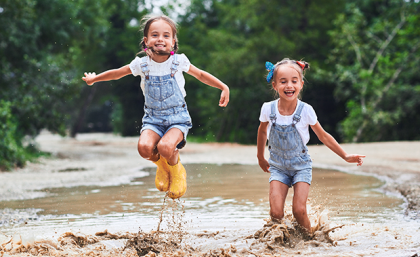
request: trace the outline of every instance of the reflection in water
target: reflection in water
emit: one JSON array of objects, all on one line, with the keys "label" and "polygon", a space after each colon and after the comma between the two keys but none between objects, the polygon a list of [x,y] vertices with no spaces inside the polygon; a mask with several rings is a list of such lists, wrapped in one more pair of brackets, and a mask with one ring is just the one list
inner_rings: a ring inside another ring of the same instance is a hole
[{"label": "reflection in water", "polygon": [[[127,185],[104,187],[87,187],[63,188],[47,190],[49,197],[30,200],[1,202],[0,208],[9,210],[9,216],[2,215],[2,219],[16,220],[23,212],[31,213],[31,219],[22,218],[20,223],[4,222],[3,231],[5,235],[19,234],[27,241],[34,241],[43,237],[57,238],[57,235],[74,231],[90,234],[106,230],[113,232],[137,233],[140,229],[144,231],[156,230],[162,209],[164,194],[154,188],[155,168],[149,168],[150,176],[141,177]],[[247,247],[249,237],[264,225],[269,212],[268,195],[268,182],[269,174],[262,172],[258,166],[246,165],[208,165],[186,164],[188,188],[187,192],[177,204],[182,207],[182,225],[190,233],[184,238],[193,237],[192,243],[204,251],[211,249],[216,246],[234,244],[238,247]],[[389,236],[399,233],[395,238],[403,238],[408,241],[395,243],[394,249],[404,249],[408,246],[413,247],[408,239],[411,235],[403,234],[406,229],[413,230],[411,221],[401,222],[402,200],[395,197],[390,197],[377,190],[383,183],[372,177],[352,175],[335,171],[314,169],[308,210],[314,214],[320,208],[329,210],[330,220],[338,225],[347,224],[344,228],[335,233],[336,244],[347,251],[350,246],[354,247],[356,242],[375,234],[374,245],[390,244]],[[162,230],[168,229],[172,213],[166,209]],[[375,246],[365,242],[355,252]],[[204,240],[192,232],[204,234],[214,235]],[[293,190],[289,190],[289,194],[286,203],[289,209]],[[307,254],[324,252],[326,250],[304,250]],[[400,220],[397,226],[389,221],[394,219]],[[386,226],[378,226],[378,223],[386,223]],[[134,238],[126,234],[125,238]],[[329,249],[332,254],[337,251]],[[19,208],[20,213],[14,213]]]}]

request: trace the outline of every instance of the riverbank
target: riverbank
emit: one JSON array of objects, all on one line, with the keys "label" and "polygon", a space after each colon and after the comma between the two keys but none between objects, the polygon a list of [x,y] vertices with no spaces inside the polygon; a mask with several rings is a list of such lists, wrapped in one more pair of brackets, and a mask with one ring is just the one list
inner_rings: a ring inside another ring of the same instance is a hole
[{"label": "riverbank", "polygon": [[[51,153],[51,157],[43,157],[36,163],[30,163],[24,168],[2,173],[0,183],[0,200],[29,199],[40,197],[49,193],[42,189],[88,185],[108,186],[113,185],[128,184],[134,178],[139,176],[139,169],[155,165],[140,157],[137,152],[137,137],[129,137],[123,138],[115,135],[98,133],[90,134],[80,134],[75,138],[64,138],[43,131],[36,140],[41,150]],[[420,142],[414,141],[412,142],[386,142],[376,143],[342,144],[343,148],[349,153],[359,153],[367,156],[364,160],[364,164],[360,167],[345,162],[324,145],[312,145],[308,146],[314,167],[332,169],[355,174],[369,174],[377,177],[386,182],[383,190],[403,195],[407,201],[407,209],[406,214],[414,218],[420,218]],[[182,163],[247,164],[258,165],[256,154],[256,146],[230,143],[193,143],[189,142],[181,152]]]}]

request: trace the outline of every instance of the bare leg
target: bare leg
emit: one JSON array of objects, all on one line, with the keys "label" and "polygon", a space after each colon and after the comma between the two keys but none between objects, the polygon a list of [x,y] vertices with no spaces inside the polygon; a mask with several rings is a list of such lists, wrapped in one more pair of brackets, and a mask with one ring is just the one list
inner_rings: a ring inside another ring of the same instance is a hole
[{"label": "bare leg", "polygon": [[309,232],[307,233],[311,233],[311,226],[309,218],[308,218],[306,205],[308,197],[310,186],[310,185],[304,182],[297,182],[294,186],[293,207],[293,214],[299,224]]},{"label": "bare leg", "polygon": [[178,155],[179,155],[178,151],[176,147],[183,139],[184,135],[183,135],[182,131],[177,128],[173,128],[168,131],[165,134],[160,140],[157,145],[157,149],[160,155],[161,155],[167,160],[169,165],[174,165],[178,163]]},{"label": "bare leg", "polygon": [[151,130],[145,129],[141,134],[138,143],[138,151],[140,155],[144,158],[155,162],[159,159],[159,154],[156,147],[158,143],[161,138],[157,133]]},{"label": "bare leg", "polygon": [[285,202],[287,195],[289,187],[285,184],[281,182],[273,180],[270,183],[269,199],[270,203],[270,216],[275,219],[281,220],[284,216],[284,212]]}]

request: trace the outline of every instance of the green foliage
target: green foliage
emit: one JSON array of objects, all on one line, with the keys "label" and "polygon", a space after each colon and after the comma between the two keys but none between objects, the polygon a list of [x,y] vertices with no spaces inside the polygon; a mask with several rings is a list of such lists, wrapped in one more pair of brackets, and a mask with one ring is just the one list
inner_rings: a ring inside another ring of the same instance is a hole
[{"label": "green foliage", "polygon": [[[121,67],[130,63],[139,51],[139,44],[143,35],[139,32],[139,27],[141,19],[147,14],[147,10],[144,6],[144,1],[132,0],[110,0],[105,2],[104,9],[108,10],[107,17],[107,29],[106,33],[101,33],[91,47],[95,49],[93,58],[89,59],[83,67],[84,71],[87,71],[99,73],[109,69],[113,69]],[[94,84],[94,87],[98,87],[91,105],[87,111],[86,118],[83,122],[83,127],[80,132],[86,132],[91,130],[87,126],[92,121],[88,119],[95,111],[107,101],[112,103],[111,112],[105,111],[100,115],[109,115],[106,126],[112,126],[112,131],[125,136],[139,135],[143,113],[144,98],[139,85],[141,81],[139,77],[128,76],[119,80]],[[85,86],[83,93],[86,99],[91,89]]]},{"label": "green foliage", "polygon": [[85,58],[89,58],[92,48],[88,43],[97,42],[98,35],[106,30],[105,10],[103,5],[107,0],[97,1],[87,4],[82,0],[69,1],[53,0],[2,0],[0,4],[1,9],[0,18],[0,82],[0,99],[4,100],[3,104],[8,103],[4,110],[10,110],[13,119],[2,117],[8,120],[7,141],[3,146],[0,154],[4,154],[2,160],[3,166],[9,167],[23,164],[26,158],[21,150],[21,141],[24,136],[35,137],[43,128],[64,135],[69,121],[72,116],[71,106],[78,100],[80,90],[83,85],[80,81],[81,74],[80,65],[87,62]]},{"label": "green foliage", "polygon": [[25,162],[24,151],[20,141],[22,139],[17,134],[17,125],[12,116],[11,111],[11,103],[1,100],[0,103],[0,138],[3,138],[0,142],[0,170],[5,169],[10,169],[13,165],[20,166]]},{"label": "green foliage", "polygon": [[[227,108],[221,109],[218,105],[219,91],[205,86],[193,78],[186,77],[187,100],[194,125],[191,131],[191,135],[209,138],[213,136],[216,141],[229,141],[255,144],[259,122],[258,118],[262,104],[273,99],[271,87],[265,80],[265,62],[270,61],[274,63],[286,57],[294,59],[304,59],[316,67],[323,67],[323,62],[330,50],[329,38],[325,32],[333,28],[331,22],[343,5],[343,1],[312,1],[272,1],[264,0],[238,1],[228,0],[222,1],[214,0],[204,1],[194,0],[191,4],[186,14],[180,18],[180,29],[179,33],[180,51],[185,53],[194,65],[215,75],[230,87],[231,98]],[[321,121],[326,123],[334,135],[337,115],[331,115],[331,110],[341,111],[332,94],[333,84],[323,77],[319,76],[306,83],[303,99],[322,112],[325,108],[330,112],[329,116],[321,115]],[[322,95],[315,93],[321,91],[326,93]]]},{"label": "green foliage", "polygon": [[382,1],[371,0],[353,2],[346,5],[346,11],[335,20],[336,29],[331,32],[331,37],[334,41],[335,47],[329,62],[335,64],[335,74],[331,76],[337,80],[338,86],[335,93],[338,98],[347,102],[348,115],[341,123],[342,135],[348,142],[411,139],[419,138],[418,132],[411,129],[405,129],[399,133],[392,132],[402,123],[407,124],[411,121],[418,122],[418,118],[413,119],[412,110],[420,106],[418,95],[419,77],[416,72],[420,63],[419,54],[420,43],[418,39],[420,35],[420,4],[414,1],[404,1],[400,0]]},{"label": "green foliage", "polygon": [[16,120],[13,116],[11,112],[11,103],[0,99],[0,138],[3,138],[0,142],[0,170],[10,170],[11,168],[24,166],[27,160],[32,160],[37,157],[43,153],[38,152],[34,146],[34,144],[27,144],[25,147],[22,143],[23,136],[18,129],[18,124]]}]

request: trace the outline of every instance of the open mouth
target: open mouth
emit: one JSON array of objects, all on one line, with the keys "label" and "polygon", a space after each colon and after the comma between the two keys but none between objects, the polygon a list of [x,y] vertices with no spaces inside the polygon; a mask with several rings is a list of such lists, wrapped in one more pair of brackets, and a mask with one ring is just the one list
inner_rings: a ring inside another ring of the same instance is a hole
[{"label": "open mouth", "polygon": [[295,92],[296,91],[292,91],[288,90],[290,91],[284,91],[285,95],[289,97],[293,96]]},{"label": "open mouth", "polygon": [[156,49],[161,50],[165,48],[165,45],[157,44],[159,45],[155,45],[155,47]]}]

